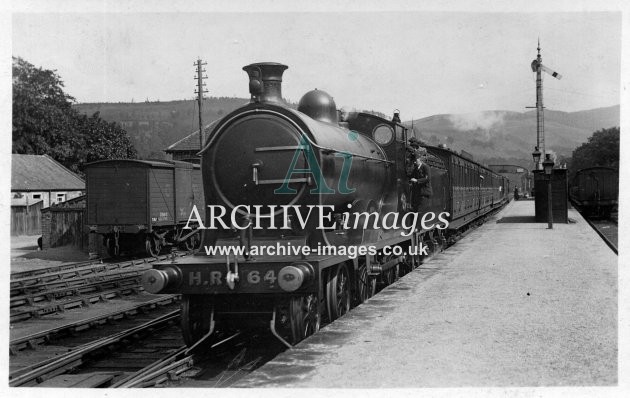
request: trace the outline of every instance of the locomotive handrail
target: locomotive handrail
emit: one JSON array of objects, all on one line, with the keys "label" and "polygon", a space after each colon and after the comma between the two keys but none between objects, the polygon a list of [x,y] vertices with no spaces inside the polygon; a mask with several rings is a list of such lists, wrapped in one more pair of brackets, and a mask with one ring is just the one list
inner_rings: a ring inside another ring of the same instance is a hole
[{"label": "locomotive handrail", "polygon": [[[232,120],[236,119],[248,114],[265,113],[274,114],[279,116],[286,120],[299,130],[301,135],[308,140],[309,144],[323,151],[326,151],[345,154],[350,156],[372,160],[388,164],[393,164],[394,162],[389,160],[376,158],[368,156],[326,147],[316,144],[302,129],[294,120],[279,112],[267,109],[261,110],[257,108],[255,109],[246,111],[238,114],[226,121],[224,121],[221,127],[229,126]],[[198,153],[200,157],[212,144],[216,138],[219,130],[212,133],[212,135],[208,141]],[[290,145],[285,147],[269,147],[257,148],[256,151],[261,151],[270,150],[274,151],[285,150],[291,150]]]},{"label": "locomotive handrail", "polygon": [[305,183],[310,184],[311,182],[311,178],[309,177],[302,177],[304,178],[282,179],[278,179],[258,180],[256,184],[257,185],[278,184],[287,183],[291,184],[292,183]]},{"label": "locomotive handrail", "polygon": [[308,137],[306,137],[310,144],[324,152],[334,152],[355,157],[362,158],[368,160],[372,160],[389,164],[393,164],[395,162],[389,160],[376,158],[368,156],[345,151],[342,151],[335,149],[322,146],[315,143]]},{"label": "locomotive handrail", "polygon": [[[346,151],[339,150],[321,146],[313,142],[309,137],[305,136],[311,145],[325,152],[334,152],[355,157],[362,158],[369,160],[373,160],[390,164],[395,163],[392,161],[386,160],[358,154]],[[301,146],[297,145],[293,146],[287,146],[269,147],[265,147],[255,148],[255,152],[287,151],[292,150],[292,151],[296,150],[301,149]]]}]

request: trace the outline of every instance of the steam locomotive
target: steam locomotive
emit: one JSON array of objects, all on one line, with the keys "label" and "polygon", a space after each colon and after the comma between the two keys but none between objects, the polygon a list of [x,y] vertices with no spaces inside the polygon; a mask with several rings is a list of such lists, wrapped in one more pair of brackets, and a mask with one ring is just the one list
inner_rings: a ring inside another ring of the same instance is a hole
[{"label": "steam locomotive", "polygon": [[[486,167],[445,148],[427,147],[425,162],[429,167],[433,194],[423,199],[421,208],[412,209],[414,191],[411,187],[409,170],[413,169],[409,133],[396,113],[392,120],[366,112],[339,113],[332,97],[322,90],[312,90],[302,97],[296,110],[286,105],[281,96],[282,75],[288,66],[277,63],[255,63],[242,68],[249,76],[250,102],[219,120],[209,135],[200,154],[206,209],[205,220],[198,220],[204,229],[202,250],[197,255],[157,264],[143,275],[143,286],[150,293],[182,293],[182,331],[187,344],[192,345],[213,333],[216,327],[268,327],[275,336],[290,347],[319,329],[323,321],[332,322],[373,295],[376,290],[417,267],[425,254],[436,248],[508,201],[509,181]],[[275,255],[257,253],[259,247],[273,247]],[[322,212],[318,216],[306,217],[313,208]],[[216,252],[215,248],[233,248],[233,252]],[[331,247],[344,250],[323,252]]]}]

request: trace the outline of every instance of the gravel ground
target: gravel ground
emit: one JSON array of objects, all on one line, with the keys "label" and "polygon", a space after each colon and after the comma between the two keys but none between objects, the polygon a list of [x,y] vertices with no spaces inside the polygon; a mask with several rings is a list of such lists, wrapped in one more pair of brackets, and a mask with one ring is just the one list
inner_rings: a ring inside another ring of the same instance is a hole
[{"label": "gravel ground", "polygon": [[617,258],[575,210],[568,214],[577,224],[554,224],[554,230],[546,230],[546,224],[530,222],[535,202],[520,201],[511,204],[497,216],[444,253],[437,255],[425,268],[414,271],[351,313],[275,359],[243,381],[239,386],[258,387],[422,387],[603,386],[617,384]]},{"label": "gravel ground", "polygon": [[20,272],[29,270],[54,266],[72,262],[84,261],[88,260],[88,255],[76,247],[66,246],[43,250],[38,250],[37,242],[38,236],[21,236],[11,237],[11,272]]}]

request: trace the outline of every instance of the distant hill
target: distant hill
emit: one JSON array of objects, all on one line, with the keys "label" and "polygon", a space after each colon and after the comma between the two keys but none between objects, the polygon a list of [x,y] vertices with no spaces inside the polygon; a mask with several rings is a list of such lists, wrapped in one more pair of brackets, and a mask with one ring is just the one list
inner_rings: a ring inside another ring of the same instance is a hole
[{"label": "distant hill", "polygon": [[[196,100],[179,100],[181,101],[126,103],[86,103],[73,105],[77,111],[90,115],[99,111],[101,117],[110,122],[117,122],[128,132],[140,158],[164,158],[165,154],[162,150],[194,131],[198,130],[198,111]],[[203,105],[203,123],[208,124],[250,101],[244,98],[211,97],[205,99]]]},{"label": "distant hill", "polygon": [[[528,167],[531,162],[531,156],[536,140],[536,111],[529,111],[523,113],[497,110],[468,114],[448,114],[436,115],[413,121],[414,129],[418,138],[433,145],[444,144],[455,150],[464,150],[472,154],[478,160],[488,164],[510,163]],[[73,105],[78,111],[90,115],[97,111],[104,120],[119,123],[129,134],[141,158],[164,158],[164,149],[198,129],[197,105],[195,100],[179,100],[181,101],[126,103],[88,103]],[[554,150],[559,157],[570,157],[573,150],[599,129],[620,126],[620,106],[608,107],[570,113],[545,109],[545,135],[548,149]],[[247,98],[210,97],[204,100],[203,111],[203,121],[206,125],[248,102]],[[408,121],[406,125],[410,126],[412,122]]]},{"label": "distant hill", "polygon": [[[417,138],[432,145],[444,144],[448,147],[458,151],[463,150],[472,154],[478,160],[487,164],[519,164],[527,168],[531,163],[531,157],[536,141],[536,111],[529,111],[523,113],[497,110],[468,114],[447,114],[437,115],[412,121]],[[554,151],[559,159],[569,157],[575,148],[585,142],[597,130],[620,125],[620,106],[609,107],[575,112],[564,112],[545,109],[544,121],[546,148]],[[410,120],[406,125],[411,126]]]}]

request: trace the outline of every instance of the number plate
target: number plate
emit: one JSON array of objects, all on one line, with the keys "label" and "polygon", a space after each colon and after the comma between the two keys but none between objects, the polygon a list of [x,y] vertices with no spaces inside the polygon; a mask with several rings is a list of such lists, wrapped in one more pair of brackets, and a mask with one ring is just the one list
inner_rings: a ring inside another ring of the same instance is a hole
[{"label": "number plate", "polygon": [[234,289],[230,289],[226,280],[227,268],[226,264],[209,264],[202,266],[186,266],[182,267],[182,274],[183,278],[181,288],[182,293],[232,293],[237,292],[241,293],[280,292],[284,291],[279,287],[277,278],[279,270],[288,264],[258,264],[239,264],[238,269],[239,280],[234,285]]}]

